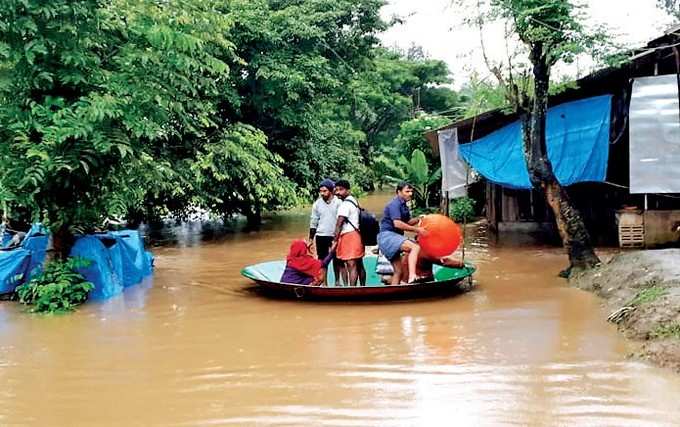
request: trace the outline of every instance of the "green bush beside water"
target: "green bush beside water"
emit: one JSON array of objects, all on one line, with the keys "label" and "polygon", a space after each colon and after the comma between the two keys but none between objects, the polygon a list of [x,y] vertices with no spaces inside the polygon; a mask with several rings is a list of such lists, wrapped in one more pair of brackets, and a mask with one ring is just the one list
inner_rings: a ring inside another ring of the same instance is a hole
[{"label": "green bush beside water", "polygon": [[21,303],[32,306],[31,311],[42,313],[55,313],[72,311],[78,305],[86,301],[89,293],[94,288],[93,284],[85,279],[81,274],[77,273],[75,269],[86,267],[92,262],[83,258],[70,258],[65,261],[53,260],[45,265],[43,271],[28,282],[17,287],[16,292]]},{"label": "green bush beside water", "polygon": [[466,197],[461,197],[452,201],[450,205],[450,216],[457,222],[461,223],[465,221],[470,221],[474,217],[475,213],[475,200],[469,197],[465,196]]}]

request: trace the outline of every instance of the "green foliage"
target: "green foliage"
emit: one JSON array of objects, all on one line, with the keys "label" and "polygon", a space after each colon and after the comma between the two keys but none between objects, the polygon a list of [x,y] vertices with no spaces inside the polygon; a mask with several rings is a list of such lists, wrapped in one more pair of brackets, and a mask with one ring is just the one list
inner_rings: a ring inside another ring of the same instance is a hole
[{"label": "green foliage", "polygon": [[664,339],[669,338],[680,339],[680,322],[673,322],[669,323],[660,325],[653,330],[650,334],[651,338],[657,338]]},{"label": "green foliage", "polygon": [[450,123],[450,119],[444,117],[424,114],[414,119],[406,121],[401,123],[399,133],[395,139],[394,144],[398,154],[408,156],[416,150],[426,153],[429,167],[433,167],[435,164],[439,164],[439,158],[435,159],[433,153],[431,146],[425,137],[425,133],[442,127]]},{"label": "green foliage", "polygon": [[579,6],[568,0],[491,0],[491,7],[502,17],[513,23],[514,31],[523,43],[529,46],[540,46],[540,55],[545,56],[546,64],[553,65],[560,61],[573,62],[577,55],[594,46],[601,35],[594,33],[588,33],[581,23],[584,18]]},{"label": "green foliage", "polygon": [[[228,39],[234,19],[229,10],[208,0],[171,0],[166,2],[119,0],[110,2],[57,0],[49,3],[33,0],[2,2],[0,12],[4,25],[0,26],[0,38],[7,43],[0,92],[0,138],[7,142],[0,145],[0,189],[11,213],[25,207],[32,220],[40,220],[55,230],[88,231],[112,217],[121,217],[152,200],[161,205],[154,208],[174,212],[193,206],[211,206],[229,190],[233,200],[254,200],[269,207],[276,204],[281,191],[273,192],[267,187],[274,178],[286,184],[276,156],[263,155],[261,148],[244,160],[243,151],[234,153],[230,161],[216,163],[202,183],[219,177],[221,187],[197,186],[188,176],[191,171],[206,170],[204,153],[216,150],[215,140],[231,131],[229,119],[219,113],[238,104],[238,96],[229,72],[242,61],[234,54],[234,44]],[[257,173],[264,171],[264,188],[258,188]],[[226,214],[245,207],[243,202],[234,209],[229,204]],[[248,144],[248,137],[237,141]],[[229,169],[218,170],[217,164]]]},{"label": "green foliage", "polygon": [[637,306],[650,303],[663,296],[667,294],[667,289],[661,286],[656,285],[644,289],[637,293],[635,296],[627,305],[632,306]]},{"label": "green foliage", "polygon": [[[155,218],[170,214],[180,217],[199,207],[221,215],[242,214],[257,216],[261,211],[288,207],[313,194],[321,177],[347,178],[367,189],[372,186],[371,162],[375,153],[391,154],[387,148],[399,132],[401,122],[413,116],[414,109],[452,109],[458,96],[444,85],[451,83],[445,63],[425,58],[422,52],[397,53],[380,48],[377,34],[388,26],[380,17],[383,0],[234,0],[219,2],[208,0],[52,0],[8,0],[0,3],[0,195],[2,214],[17,222],[41,221],[51,228],[56,240],[76,231],[89,231],[116,217]],[[69,248],[59,245],[62,258]]]},{"label": "green foliage", "polygon": [[666,11],[678,21],[680,21],[680,0],[656,0],[659,7]]},{"label": "green foliage", "polygon": [[497,83],[494,84],[486,80],[480,79],[477,74],[473,74],[467,82],[462,87],[460,93],[460,98],[462,103],[461,114],[464,118],[473,117],[487,111],[498,109],[502,109],[507,111],[511,108],[506,97],[505,88]]},{"label": "green foliage", "polygon": [[452,200],[450,206],[449,213],[452,218],[456,221],[460,223],[471,220],[475,214],[475,200],[469,197],[465,196]]},{"label": "green foliage", "polygon": [[211,199],[201,204],[216,212],[255,214],[267,209],[293,206],[298,202],[293,183],[283,176],[281,167],[282,159],[267,149],[267,139],[263,132],[248,125],[235,124],[214,138],[213,142],[204,145],[197,154],[196,160],[190,167],[198,194],[210,195]]},{"label": "green foliage", "polygon": [[350,87],[353,98],[352,113],[352,122],[366,134],[365,139],[360,146],[362,158],[365,164],[369,165],[374,158],[382,154],[392,156],[391,146],[399,133],[401,123],[412,118],[416,109],[429,113],[446,112],[455,117],[455,112],[458,105],[458,97],[456,93],[444,85],[450,83],[449,71],[444,62],[425,58],[422,54],[414,55],[412,51],[405,57],[402,53],[380,49],[377,53],[373,65],[355,79]]},{"label": "green foliage", "polygon": [[361,95],[351,91],[355,80],[371,67],[378,41],[376,34],[386,27],[379,14],[383,2],[379,0],[314,0],[277,2],[264,0],[233,1],[236,27],[233,36],[238,56],[243,60],[232,69],[232,78],[240,96],[239,108],[234,113],[236,121],[250,124],[264,131],[269,138],[271,150],[284,159],[283,170],[300,188],[301,195],[311,197],[322,177],[345,177],[358,182],[368,176],[359,156],[359,146],[365,139],[364,134],[353,121],[352,109],[361,102]]},{"label": "green foliage", "polygon": [[385,178],[389,182],[396,184],[403,181],[410,183],[414,188],[415,201],[416,207],[429,209],[430,187],[441,179],[441,170],[439,167],[434,173],[430,174],[429,169],[425,155],[421,150],[416,149],[412,152],[410,160],[403,155],[399,157],[396,163],[390,161],[383,157],[377,160],[382,164],[381,168],[390,172]]},{"label": "green foliage", "polygon": [[65,261],[54,260],[46,264],[42,272],[25,284],[19,286],[15,289],[20,302],[32,306],[31,311],[43,313],[54,313],[71,311],[78,305],[86,301],[88,294],[95,287],[92,283],[85,280],[83,276],[75,271],[76,269],[86,267],[90,264],[89,260],[78,258],[70,258]]},{"label": "green foliage", "polygon": [[[434,156],[431,146],[425,137],[425,133],[444,126],[450,123],[450,119],[441,116],[422,114],[419,117],[402,122],[398,134],[390,147],[383,148],[384,153],[376,158],[372,168],[375,176],[380,184],[387,182],[392,184],[402,180],[410,182],[416,186],[416,205],[424,207],[429,207],[431,195],[436,194],[441,174],[439,167],[439,159]],[[425,160],[425,167],[420,164],[421,158]],[[429,170],[436,170],[430,177]],[[396,158],[397,162],[389,160]]]},{"label": "green foliage", "polygon": [[40,219],[54,229],[81,227],[86,229],[100,223],[108,217],[119,217],[142,201],[149,190],[165,185],[173,175],[171,163],[166,159],[155,158],[155,149],[173,138],[202,134],[201,129],[211,125],[215,111],[220,79],[228,73],[228,65],[213,54],[227,57],[232,46],[220,35],[230,27],[228,20],[214,16],[208,1],[172,1],[163,6],[150,2],[117,1],[109,2],[57,0],[48,3],[37,1],[3,1],[0,14],[8,24],[0,27],[0,38],[7,42],[9,55],[0,105],[0,134],[4,141],[2,156],[2,187],[8,190],[16,204],[29,207],[34,219]]}]

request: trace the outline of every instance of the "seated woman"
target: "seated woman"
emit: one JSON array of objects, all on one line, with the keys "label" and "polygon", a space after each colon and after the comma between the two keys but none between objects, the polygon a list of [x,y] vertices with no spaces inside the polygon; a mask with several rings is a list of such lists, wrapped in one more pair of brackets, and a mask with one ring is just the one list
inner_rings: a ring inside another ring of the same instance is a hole
[{"label": "seated woman", "polygon": [[333,259],[335,255],[335,244],[331,246],[329,254],[321,261],[317,260],[312,253],[310,244],[303,240],[296,240],[292,242],[286,261],[286,266],[280,281],[283,283],[318,286],[322,284],[325,279],[327,266]]}]

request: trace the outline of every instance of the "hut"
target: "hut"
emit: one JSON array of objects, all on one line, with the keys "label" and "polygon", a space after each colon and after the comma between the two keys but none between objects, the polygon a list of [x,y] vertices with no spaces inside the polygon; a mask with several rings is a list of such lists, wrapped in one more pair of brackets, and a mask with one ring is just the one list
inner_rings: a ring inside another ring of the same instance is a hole
[{"label": "hut", "polygon": [[[680,26],[676,26],[641,49],[634,51],[622,65],[599,70],[578,80],[569,88],[549,98],[550,111],[581,101],[608,95],[610,102],[607,135],[605,169],[597,180],[585,180],[567,184],[569,196],[580,211],[597,244],[618,244],[631,247],[656,247],[677,244],[680,240]],[[482,173],[483,196],[489,228],[500,236],[507,231],[540,232],[544,236],[557,237],[552,213],[547,207],[542,194],[530,189],[519,189],[505,183],[504,176],[486,176]],[[457,136],[457,149],[461,152],[487,137],[495,136],[518,121],[517,115],[495,109],[430,132],[426,136],[435,152],[441,154],[443,169],[453,156],[440,148],[443,136],[454,131]],[[473,162],[467,162],[475,169]]]}]

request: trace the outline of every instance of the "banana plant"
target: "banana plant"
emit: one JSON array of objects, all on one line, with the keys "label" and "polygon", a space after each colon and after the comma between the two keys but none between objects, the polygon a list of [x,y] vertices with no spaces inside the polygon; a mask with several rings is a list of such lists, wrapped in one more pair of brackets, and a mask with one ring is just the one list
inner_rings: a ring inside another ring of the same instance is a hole
[{"label": "banana plant", "polygon": [[403,181],[407,182],[413,186],[416,206],[420,207],[429,208],[429,201],[431,192],[430,187],[435,183],[441,179],[441,168],[437,168],[437,170],[430,174],[425,154],[420,149],[416,149],[412,152],[410,160],[402,155],[395,162],[384,157],[377,159],[381,163],[382,169],[388,172],[385,176],[386,181],[396,184]]}]

